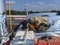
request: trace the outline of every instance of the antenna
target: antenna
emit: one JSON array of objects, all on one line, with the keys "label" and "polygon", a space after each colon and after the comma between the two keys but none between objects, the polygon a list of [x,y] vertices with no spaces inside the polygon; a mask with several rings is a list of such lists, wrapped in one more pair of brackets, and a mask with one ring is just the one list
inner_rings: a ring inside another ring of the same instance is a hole
[{"label": "antenna", "polygon": [[28,8],[27,10],[28,4],[27,6],[26,2],[24,2],[24,10],[26,13],[27,16],[28,14]]}]

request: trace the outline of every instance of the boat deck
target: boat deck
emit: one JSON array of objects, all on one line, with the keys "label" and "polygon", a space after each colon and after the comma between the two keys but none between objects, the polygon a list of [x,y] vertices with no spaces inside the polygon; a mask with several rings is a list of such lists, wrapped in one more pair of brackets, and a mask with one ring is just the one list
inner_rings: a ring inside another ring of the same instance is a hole
[{"label": "boat deck", "polygon": [[41,40],[41,39],[37,42],[38,39],[36,39],[34,45],[60,45],[60,38],[58,37],[52,36],[52,39],[50,40],[48,40],[48,42],[45,40]]},{"label": "boat deck", "polygon": [[11,45],[35,45],[33,44],[34,40],[34,36],[33,33],[34,35],[33,31],[29,31],[28,33],[28,37],[27,35],[26,39],[24,39],[25,31],[20,30],[19,29],[16,33],[15,37],[13,39],[10,44]]}]

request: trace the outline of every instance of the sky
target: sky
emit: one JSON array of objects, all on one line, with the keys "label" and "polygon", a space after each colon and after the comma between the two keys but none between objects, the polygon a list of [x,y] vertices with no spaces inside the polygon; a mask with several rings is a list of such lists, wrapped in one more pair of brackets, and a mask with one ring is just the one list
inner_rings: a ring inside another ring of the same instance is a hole
[{"label": "sky", "polygon": [[[45,10],[43,11],[50,10],[60,10],[60,0],[6,0],[6,2],[10,2],[8,1],[12,2],[11,1],[13,2],[11,6],[11,9],[14,10],[21,11],[25,10],[25,7],[27,11],[31,10],[36,11],[41,11]],[[7,5],[6,6],[7,8]]]}]

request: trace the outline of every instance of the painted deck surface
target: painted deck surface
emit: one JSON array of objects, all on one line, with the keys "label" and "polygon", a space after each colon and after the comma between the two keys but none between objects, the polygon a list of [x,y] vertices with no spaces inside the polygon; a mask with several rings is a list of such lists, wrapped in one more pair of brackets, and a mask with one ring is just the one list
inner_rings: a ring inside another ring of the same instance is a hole
[{"label": "painted deck surface", "polygon": [[[33,40],[34,40],[34,37],[33,37],[34,35],[33,35],[33,31],[30,31],[28,32],[28,36],[26,37],[27,40],[26,40],[26,43],[24,42],[24,37],[23,37],[25,35],[25,31],[22,31],[20,30],[16,32],[16,34],[12,41],[11,41],[10,45],[34,45],[34,41]],[[25,44],[24,43],[25,43]]]},{"label": "painted deck surface", "polygon": [[52,36],[52,39],[48,41],[50,42],[48,42],[44,40],[40,40],[37,42],[38,39],[35,39],[34,44],[35,45],[60,45],[60,38],[58,37]]}]

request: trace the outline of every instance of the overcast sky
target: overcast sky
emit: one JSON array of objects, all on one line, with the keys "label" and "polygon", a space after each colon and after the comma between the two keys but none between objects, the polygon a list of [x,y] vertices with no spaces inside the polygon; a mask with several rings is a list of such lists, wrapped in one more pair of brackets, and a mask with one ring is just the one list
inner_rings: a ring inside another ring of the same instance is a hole
[{"label": "overcast sky", "polygon": [[6,2],[13,1],[14,1],[14,2],[11,7],[11,9],[15,10],[19,10],[20,11],[24,10],[25,7],[27,10],[39,11],[46,10],[60,10],[60,0],[6,0]]}]

